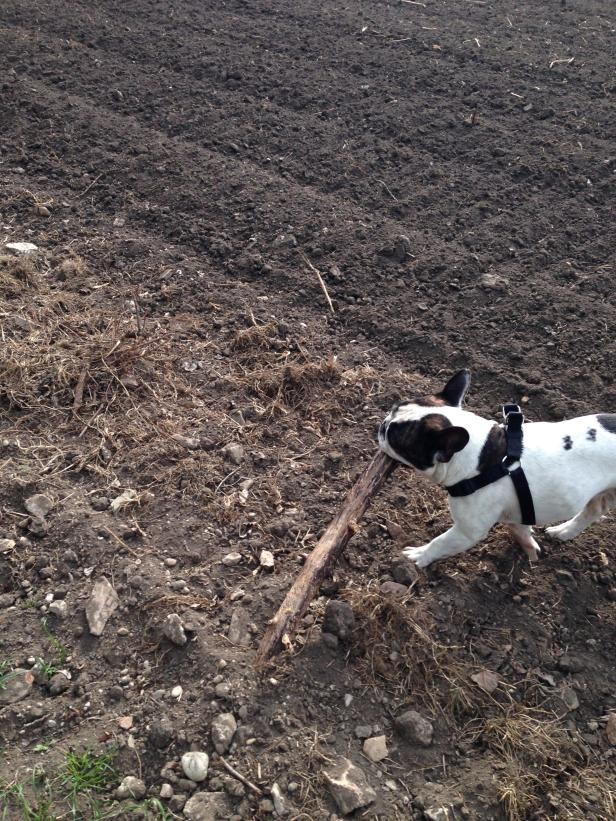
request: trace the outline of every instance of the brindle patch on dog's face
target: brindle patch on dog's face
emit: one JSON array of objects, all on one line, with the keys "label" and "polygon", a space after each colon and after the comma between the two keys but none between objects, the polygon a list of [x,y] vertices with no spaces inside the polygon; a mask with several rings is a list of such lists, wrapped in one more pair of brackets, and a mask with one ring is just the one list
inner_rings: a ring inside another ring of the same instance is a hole
[{"label": "brindle patch on dog's face", "polygon": [[503,461],[506,455],[507,448],[505,431],[500,425],[494,424],[490,431],[482,448],[477,469],[481,472],[490,467]]}]

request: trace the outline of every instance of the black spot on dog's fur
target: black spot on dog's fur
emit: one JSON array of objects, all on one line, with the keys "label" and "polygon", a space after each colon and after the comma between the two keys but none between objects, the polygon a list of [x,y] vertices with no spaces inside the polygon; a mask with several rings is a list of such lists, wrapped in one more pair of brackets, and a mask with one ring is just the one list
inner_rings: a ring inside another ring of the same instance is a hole
[{"label": "black spot on dog's fur", "polygon": [[573,442],[571,437],[567,435],[563,439],[563,446],[565,450],[571,450],[573,446]]},{"label": "black spot on dog's fur", "polygon": [[600,425],[606,430],[611,433],[616,433],[616,414],[603,413],[605,414],[598,414],[597,419]]},{"label": "black spot on dog's fur", "polygon": [[506,438],[504,429],[496,423],[491,429],[482,448],[479,459],[477,470],[481,472],[490,467],[503,461],[506,455]]},{"label": "black spot on dog's fur", "polygon": [[587,439],[590,441],[595,442],[596,440],[597,432],[595,428],[589,428],[587,432]]}]

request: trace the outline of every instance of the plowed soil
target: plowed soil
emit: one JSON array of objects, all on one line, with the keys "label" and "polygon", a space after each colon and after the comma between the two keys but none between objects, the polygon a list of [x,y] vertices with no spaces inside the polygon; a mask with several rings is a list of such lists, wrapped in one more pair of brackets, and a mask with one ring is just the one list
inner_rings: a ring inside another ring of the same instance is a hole
[{"label": "plowed soil", "polygon": [[[606,819],[614,818],[615,673],[616,539],[609,519],[565,546],[539,534],[543,558],[532,568],[498,528],[482,546],[408,579],[403,607],[379,586],[392,578],[402,545],[422,544],[447,526],[446,499],[400,468],[379,497],[308,615],[296,643],[266,673],[255,674],[251,661],[259,637],[303,561],[373,452],[375,427],[396,398],[438,386],[459,366],[473,369],[472,409],[493,416],[503,401],[521,400],[530,419],[552,419],[599,410],[614,411],[616,87],[613,71],[616,21],[610,2],[374,1],[370,2],[139,0],[4,0],[0,9],[0,243],[29,240],[40,249],[24,267],[0,260],[0,539],[0,672],[35,665],[36,679],[27,698],[0,708],[0,818],[21,818],[178,817],[195,786],[183,780],[178,758],[192,747],[213,755],[204,791],[225,794],[221,818],[271,817],[270,788],[278,782],[292,818],[329,819],[338,811],[321,775],[342,755],[360,765],[378,797],[364,812],[371,818]],[[113,751],[117,778],[108,792],[72,803],[53,781],[70,748]],[[83,612],[94,583],[104,576],[115,586],[120,602],[100,638],[91,637]],[[239,727],[227,760],[262,791],[261,797],[232,777],[212,749],[209,723],[221,712],[234,712]],[[352,602],[357,626],[347,641],[323,643],[320,625],[331,597]],[[434,722],[434,743],[424,750],[396,733],[392,719],[412,707]],[[128,774],[142,777],[152,797],[171,782],[175,795],[162,803],[113,803],[113,787]],[[364,757],[356,726],[386,737],[390,755],[377,764]],[[42,525],[29,519],[24,500],[39,492],[53,503]],[[189,643],[176,647],[161,631],[171,612],[185,623]],[[28,784],[30,808],[51,795],[49,815],[29,815],[14,795],[16,784]],[[38,660],[70,676],[70,688],[54,696]],[[488,694],[472,677],[487,670],[498,678]],[[232,615],[241,628],[242,648],[228,637]],[[258,563],[263,549],[274,553],[274,570]],[[68,604],[64,616],[48,612],[52,599]],[[40,786],[32,787],[32,768],[46,771]],[[129,491],[117,513],[108,505]]]}]

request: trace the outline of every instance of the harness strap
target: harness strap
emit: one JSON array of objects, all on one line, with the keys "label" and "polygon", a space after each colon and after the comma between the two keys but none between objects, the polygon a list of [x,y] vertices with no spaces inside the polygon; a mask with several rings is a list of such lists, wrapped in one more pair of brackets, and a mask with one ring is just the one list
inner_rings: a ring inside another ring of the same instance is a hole
[{"label": "harness strap", "polygon": [[509,470],[509,466],[520,460],[523,448],[523,435],[522,426],[524,418],[519,406],[512,404],[504,405],[503,412],[505,420],[504,425],[506,437],[506,455],[502,462],[491,466],[476,476],[459,482],[446,488],[452,497],[461,497],[469,495],[497,481],[506,476],[510,476],[514,486],[520,507],[523,525],[534,525],[536,521],[532,496],[523,468],[519,466],[513,470]]}]

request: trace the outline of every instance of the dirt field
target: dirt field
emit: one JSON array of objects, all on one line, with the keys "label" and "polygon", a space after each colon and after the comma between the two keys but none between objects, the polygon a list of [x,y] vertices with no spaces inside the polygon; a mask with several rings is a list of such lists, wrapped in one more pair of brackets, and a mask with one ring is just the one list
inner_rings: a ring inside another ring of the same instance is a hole
[{"label": "dirt field", "polygon": [[[315,542],[374,451],[376,426],[395,399],[432,389],[462,365],[473,368],[472,409],[494,416],[504,400],[519,399],[532,420],[616,408],[614,337],[616,115],[613,65],[616,19],[611,3],[590,0],[373,2],[138,0],[4,0],[0,8],[0,244],[27,240],[40,249],[28,258],[0,255],[0,819],[328,819],[342,817],[325,774],[346,757],[364,772],[355,817],[383,819],[564,819],[603,821],[616,817],[615,536],[609,519],[565,546],[539,535],[544,555],[533,568],[498,527],[482,547],[418,573],[399,562],[401,546],[422,544],[447,526],[446,498],[400,468],[381,494],[306,618],[292,650],[258,675],[251,664],[259,637]],[[106,578],[118,600],[99,637],[92,635],[84,610]],[[356,620],[346,636],[321,631],[330,600],[350,603]],[[210,754],[208,775],[199,785],[186,777],[179,760],[189,749]],[[434,727],[424,745],[395,720],[413,709]],[[363,739],[385,735],[388,756],[371,761]],[[126,775],[141,779],[130,795],[114,792]],[[259,564],[263,549],[273,554],[273,568]],[[321,272],[329,303],[311,265]]]}]

